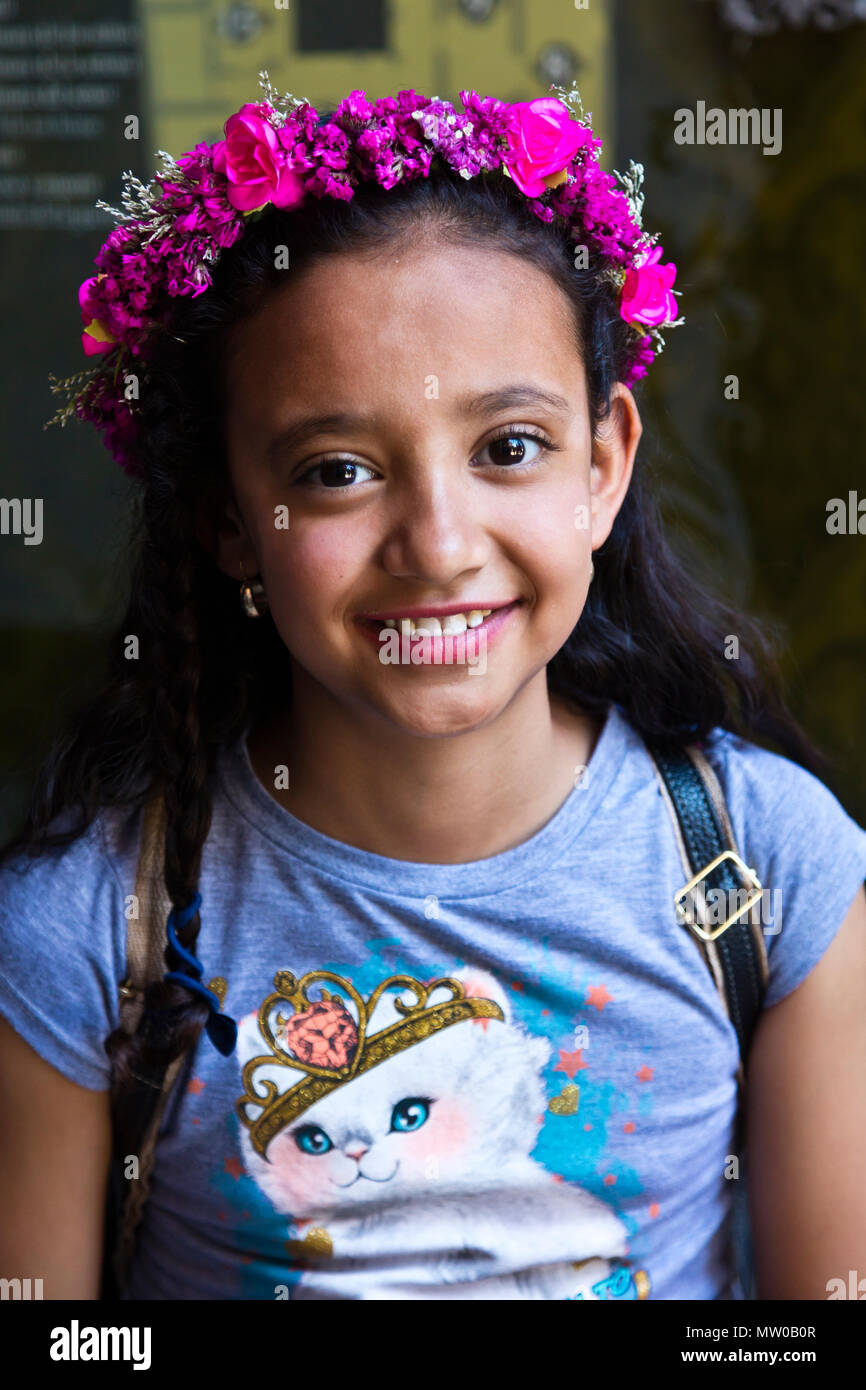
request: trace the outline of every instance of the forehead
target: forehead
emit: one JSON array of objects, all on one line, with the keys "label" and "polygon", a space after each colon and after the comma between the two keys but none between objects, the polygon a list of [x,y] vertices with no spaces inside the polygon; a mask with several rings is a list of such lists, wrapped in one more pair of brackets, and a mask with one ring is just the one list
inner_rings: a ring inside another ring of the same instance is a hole
[{"label": "forehead", "polygon": [[412,392],[423,403],[426,382],[435,375],[440,394],[510,380],[541,380],[575,394],[582,380],[571,307],[564,293],[545,272],[519,257],[490,248],[463,248],[427,241],[364,255],[349,253],[328,256],[295,274],[288,268],[285,285],[270,294],[253,316],[236,327],[230,347],[228,383],[232,404],[260,409],[294,399],[308,407],[323,399],[359,404]]}]

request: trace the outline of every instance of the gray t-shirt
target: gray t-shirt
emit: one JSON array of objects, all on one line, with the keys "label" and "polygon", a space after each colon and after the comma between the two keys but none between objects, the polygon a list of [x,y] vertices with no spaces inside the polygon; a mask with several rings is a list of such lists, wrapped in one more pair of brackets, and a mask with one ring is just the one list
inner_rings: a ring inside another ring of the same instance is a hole
[{"label": "gray t-shirt", "polygon": [[[129,1296],[170,1299],[378,1298],[713,1299],[732,1297],[728,1247],[737,1039],[693,935],[674,919],[673,896],[684,878],[667,809],[643,743],[613,706],[582,781],[538,833],[514,848],[479,861],[449,865],[392,860],[331,839],[286,812],[257,781],[243,740],[224,753],[200,882],[204,976],[229,982],[224,1008],[240,1026],[238,1052],[223,1058],[203,1034],[165,1120]],[[125,972],[125,902],[135,883],[138,817],[114,812],[69,848],[0,875],[0,1011],[35,1050],[74,1082],[100,1090],[110,1083],[103,1039],[118,1023],[117,984]],[[827,949],[866,874],[866,836],[822,783],[788,760],[717,730],[705,748],[722,781],[740,851],[768,891],[764,930],[771,968],[767,1007],[779,1002],[803,981]]]}]

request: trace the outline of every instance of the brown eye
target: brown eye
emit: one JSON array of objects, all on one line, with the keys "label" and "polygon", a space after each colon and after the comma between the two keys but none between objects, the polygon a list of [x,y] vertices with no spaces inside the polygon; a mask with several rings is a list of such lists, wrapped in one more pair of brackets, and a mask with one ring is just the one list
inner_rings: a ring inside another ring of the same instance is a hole
[{"label": "brown eye", "polygon": [[[528,431],[509,430],[491,440],[479,454],[478,459],[483,463],[487,462],[500,467],[530,467],[540,460],[545,453],[555,447],[545,436]],[[490,458],[485,460],[484,455],[489,452]]]},{"label": "brown eye", "polygon": [[348,461],[340,460],[333,460],[320,465],[320,480],[325,487],[341,487],[355,481],[356,465]]},{"label": "brown eye", "polygon": [[526,454],[526,447],[521,436],[511,435],[493,441],[490,447],[494,462],[507,464],[523,462]]},{"label": "brown eye", "polygon": [[[358,471],[372,472],[367,466],[352,460],[335,458],[321,461],[299,477],[299,482],[334,490],[349,488],[358,480]],[[362,477],[359,481],[365,481]],[[320,475],[317,479],[316,474]]]}]

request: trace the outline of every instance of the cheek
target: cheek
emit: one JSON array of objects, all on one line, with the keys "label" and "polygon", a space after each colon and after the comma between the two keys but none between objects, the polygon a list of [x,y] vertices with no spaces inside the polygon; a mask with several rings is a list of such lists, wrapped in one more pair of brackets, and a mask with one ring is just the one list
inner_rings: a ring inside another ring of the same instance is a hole
[{"label": "cheek", "polygon": [[290,598],[312,609],[326,609],[350,586],[354,575],[361,562],[361,552],[357,535],[350,526],[299,519],[290,514],[288,530],[274,529],[273,536],[264,537],[261,559],[267,590],[279,598]]},{"label": "cheek", "polygon": [[335,1192],[329,1177],[329,1155],[313,1156],[300,1153],[293,1141],[287,1138],[282,1143],[279,1138],[272,1142],[269,1151],[271,1165],[261,1165],[255,1173],[260,1185],[278,1209],[286,1214],[301,1217]]},{"label": "cheek", "polygon": [[591,546],[592,501],[588,468],[579,457],[569,454],[568,463],[524,492],[517,488],[504,521],[508,528],[508,541],[517,562],[528,574],[536,576],[538,588],[553,591],[563,586],[568,587],[588,566],[588,557]]},{"label": "cheek", "polygon": [[436,1102],[429,1121],[418,1131],[405,1135],[401,1149],[401,1162],[423,1169],[429,1160],[434,1158],[441,1164],[464,1154],[470,1140],[471,1126],[469,1115],[464,1106],[454,1099],[443,1099]]},{"label": "cheek", "polygon": [[589,499],[574,501],[573,491],[567,498],[563,497],[558,510],[532,515],[520,537],[520,549],[514,558],[530,579],[535,598],[532,620],[532,633],[543,648],[557,650],[567,638],[580,617],[588,590],[592,556]]},{"label": "cheek", "polygon": [[262,537],[260,568],[273,619],[285,644],[303,664],[316,663],[315,656],[324,635],[333,631],[333,622],[341,620],[352,599],[361,589],[369,555],[358,527],[353,527],[347,517],[342,525],[332,519],[325,523],[289,513],[289,530],[276,530]]}]

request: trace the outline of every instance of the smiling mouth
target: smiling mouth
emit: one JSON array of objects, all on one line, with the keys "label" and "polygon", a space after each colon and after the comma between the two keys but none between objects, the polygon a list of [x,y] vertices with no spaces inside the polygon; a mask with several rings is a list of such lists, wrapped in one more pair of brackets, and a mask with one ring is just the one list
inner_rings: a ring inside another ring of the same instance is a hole
[{"label": "smiling mouth", "polygon": [[484,627],[491,617],[501,615],[520,604],[523,600],[515,599],[509,603],[487,608],[472,608],[441,615],[424,615],[417,617],[395,615],[383,618],[361,617],[358,621],[375,632],[391,630],[406,636],[416,633],[437,636],[457,635]]}]

